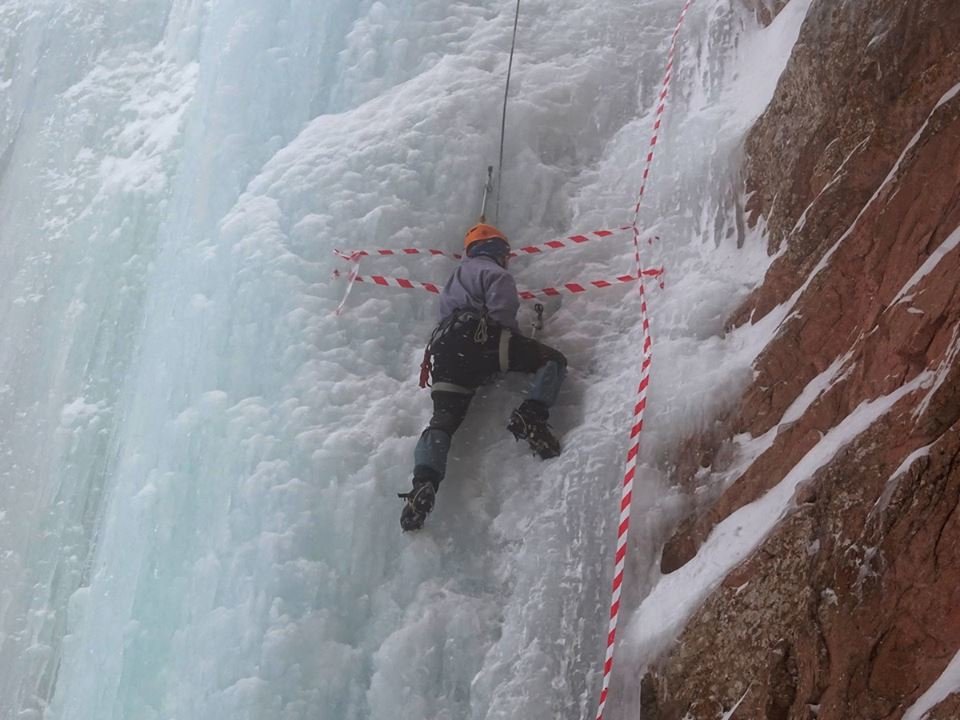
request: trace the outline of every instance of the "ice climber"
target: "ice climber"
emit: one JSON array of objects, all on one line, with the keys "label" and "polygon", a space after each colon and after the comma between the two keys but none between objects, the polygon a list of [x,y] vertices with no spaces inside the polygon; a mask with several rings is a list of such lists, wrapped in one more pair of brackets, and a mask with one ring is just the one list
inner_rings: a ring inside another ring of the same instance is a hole
[{"label": "ice climber", "polygon": [[433,416],[420,437],[415,450],[412,490],[399,496],[405,501],[401,516],[403,531],[418,530],[434,505],[436,493],[445,474],[447,457],[453,435],[463,420],[477,388],[500,372],[513,371],[535,374],[528,396],[511,414],[507,428],[517,439],[525,439],[536,454],[545,459],[557,456],[562,448],[547,424],[550,408],[556,399],[566,371],[567,359],[558,351],[521,334],[517,322],[519,299],[516,284],[507,268],[510,250],[506,237],[496,227],[481,223],[471,228],[464,237],[465,256],[442,290],[439,299],[439,323],[429,341],[422,371],[421,386],[425,386],[428,372],[432,374]]}]

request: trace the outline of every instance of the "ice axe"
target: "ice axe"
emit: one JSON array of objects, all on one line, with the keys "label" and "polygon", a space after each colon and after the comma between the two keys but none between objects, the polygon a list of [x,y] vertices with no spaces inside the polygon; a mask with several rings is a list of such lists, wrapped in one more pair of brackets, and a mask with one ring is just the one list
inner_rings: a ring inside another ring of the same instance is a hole
[{"label": "ice axe", "polygon": [[484,187],[480,217],[480,222],[486,222],[486,210],[488,198],[493,189],[493,165],[487,167],[487,180]]},{"label": "ice axe", "polygon": [[532,322],[531,338],[535,339],[538,332],[543,329],[543,318],[544,306],[539,302],[534,305],[535,317]]}]

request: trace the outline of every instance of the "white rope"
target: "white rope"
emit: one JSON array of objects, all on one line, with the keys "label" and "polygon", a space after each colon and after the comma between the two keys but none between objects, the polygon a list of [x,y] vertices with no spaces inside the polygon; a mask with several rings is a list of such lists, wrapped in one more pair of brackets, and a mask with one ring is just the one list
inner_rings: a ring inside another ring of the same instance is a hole
[{"label": "white rope", "polygon": [[508,65],[503,104],[500,134],[499,157],[497,175],[497,189],[495,211],[495,222],[499,222],[500,193],[502,182],[502,173],[507,102],[516,41],[520,8],[520,0],[517,0],[511,48]]}]

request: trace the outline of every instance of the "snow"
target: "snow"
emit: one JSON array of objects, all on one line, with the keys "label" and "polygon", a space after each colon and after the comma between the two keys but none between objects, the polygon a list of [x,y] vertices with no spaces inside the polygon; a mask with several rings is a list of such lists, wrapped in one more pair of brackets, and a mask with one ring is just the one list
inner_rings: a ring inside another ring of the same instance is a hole
[{"label": "snow", "polygon": [[937,368],[924,396],[918,404],[914,411],[914,418],[919,418],[926,412],[934,396],[947,380],[960,354],[960,327],[954,326],[951,332],[951,337],[943,358]]},{"label": "snow", "polygon": [[960,652],[953,657],[939,678],[927,690],[902,716],[902,720],[923,720],[927,717],[927,713],[950,695],[960,690]]},{"label": "snow", "polygon": [[[0,57],[9,58],[0,103],[0,378],[0,714],[54,720],[154,718],[581,718],[594,711],[606,626],[619,485],[639,367],[638,300],[629,286],[550,302],[542,338],[568,355],[572,369],[552,418],[566,449],[558,459],[541,463],[504,433],[504,419],[527,385],[519,376],[483,388],[454,443],[449,470],[425,531],[401,536],[397,492],[407,488],[413,446],[429,415],[429,398],[416,387],[417,364],[435,315],[431,295],[357,285],[341,317],[333,315],[345,287],[331,279],[334,247],[441,247],[454,251],[477,212],[486,165],[494,160],[513,7],[475,1],[210,2],[36,3],[21,0],[0,5]],[[660,542],[687,502],[670,491],[670,472],[680,439],[708,427],[750,381],[752,361],[776,331],[776,318],[725,334],[727,314],[757,285],[769,264],[761,229],[745,229],[738,172],[744,134],[769,100],[810,3],[796,0],[765,30],[738,3],[707,0],[694,5],[680,39],[674,83],[642,212],[645,264],[667,266],[666,289],[648,288],[656,347],[636,490],[625,608],[639,606],[643,625],[667,591],[654,572]],[[589,4],[563,0],[524,4],[511,91],[500,223],[517,246],[630,222],[667,49],[680,7],[675,0]],[[540,287],[628,272],[634,259],[628,235],[519,261],[513,267],[522,286]],[[642,633],[629,632],[622,643],[607,718],[636,717],[637,697],[626,689],[650,655]],[[452,267],[446,258],[364,259],[361,270],[442,282]],[[875,403],[830,435],[789,483],[799,482],[879,406]],[[755,511],[757,528],[767,528],[784,508],[783,489]],[[834,376],[824,374],[802,399],[811,403]],[[743,554],[756,538],[748,531],[729,548]]]},{"label": "snow", "polygon": [[960,227],[958,227],[928,257],[900,289],[889,305],[892,306],[904,301],[910,300],[913,296],[907,294],[938,266],[942,259],[960,244]]},{"label": "snow", "polygon": [[[720,472],[714,468],[716,484],[714,491],[722,490],[731,485],[742,476],[757,459],[773,446],[779,433],[804,415],[811,405],[847,374],[852,368],[846,366],[853,354],[849,352],[838,358],[825,370],[809,382],[786,410],[780,420],[761,436],[753,437],[747,433],[733,437],[735,455],[727,468]],[[747,334],[750,330],[741,330],[738,334]],[[754,357],[756,353],[750,353],[750,358]]]},{"label": "snow", "polygon": [[[844,233],[840,237],[826,252],[803,283],[787,301],[770,311],[764,321],[779,325],[792,316],[792,311],[799,299],[821,271],[828,266],[833,255],[857,227],[861,218],[890,185],[907,155],[925,133],[931,120],[941,106],[960,93],[960,84],[943,95],[915,134],[908,142],[884,179]],[[943,256],[937,254],[943,248],[945,254],[957,244],[953,233],[946,242],[927,261],[933,263],[924,271],[922,267],[916,271],[916,283],[928,273]],[[912,287],[913,282],[909,281],[898,294],[896,302],[900,302],[902,294]],[[954,244],[944,249],[951,241]]]},{"label": "snow", "polygon": [[[799,233],[805,225],[808,213],[826,192],[845,177],[844,169],[848,163],[859,151],[864,146],[869,142],[870,135],[854,147],[847,155],[834,173],[831,178],[803,211],[791,231],[791,235]],[[840,139],[835,139],[825,148],[824,153],[828,152],[830,146]],[[782,247],[780,251],[785,251],[786,247]],[[786,243],[781,244],[786,246]]]},{"label": "snow", "polygon": [[916,460],[929,455],[931,445],[926,445],[916,449],[908,455],[887,480],[886,486],[883,492],[876,502],[870,513],[871,517],[881,513],[885,510],[897,487],[898,482],[902,476],[913,464]]},{"label": "snow", "polygon": [[853,353],[851,351],[834,359],[830,366],[807,384],[795,401],[788,407],[780,421],[779,425],[791,423],[801,418],[813,403],[833,386],[844,378],[852,368],[847,367]]},{"label": "snow", "polygon": [[749,34],[743,39],[745,56],[763,58],[763,62],[741,65],[730,87],[741,105],[743,112],[733,116],[742,122],[750,123],[763,112],[772,97],[799,33],[800,27],[808,12],[812,0],[803,0],[799,2],[791,2],[776,16],[768,29],[764,33]]},{"label": "snow", "polygon": [[832,460],[842,450],[894,406],[898,400],[921,387],[929,380],[928,374],[923,374],[886,396],[863,402],[824,435],[784,477],[780,482],[762,497],[733,513],[716,526],[693,559],[676,571],[660,578],[631,620],[628,630],[631,642],[644,649],[648,657],[653,659],[661,652],[703,600],[736,565],[745,560],[791,510],[796,489]]},{"label": "snow", "polygon": [[908,143],[884,180],[866,207],[872,204],[872,200],[878,196],[883,188],[887,186],[895,177],[903,161],[911,149],[917,144],[924,134],[929,126],[931,120],[940,108],[959,94],[960,94],[960,84],[957,84],[943,95],[936,104],[920,127]]},{"label": "snow", "polygon": [[745,691],[738,701],[734,705],[731,709],[723,714],[722,720],[731,720],[737,708],[741,705],[743,701],[746,697],[749,692],[749,688],[748,691]]}]

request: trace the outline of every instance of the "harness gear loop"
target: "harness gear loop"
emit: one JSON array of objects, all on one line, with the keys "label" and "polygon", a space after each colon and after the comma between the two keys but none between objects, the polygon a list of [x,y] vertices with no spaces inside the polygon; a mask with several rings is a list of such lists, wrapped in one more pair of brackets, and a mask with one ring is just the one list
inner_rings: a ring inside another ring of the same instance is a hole
[{"label": "harness gear loop", "polygon": [[440,323],[433,331],[429,340],[425,347],[423,359],[420,366],[420,371],[419,386],[421,389],[431,387],[430,381],[432,373],[432,346],[436,339],[446,333],[456,320],[457,314],[455,313]]},{"label": "harness gear loop", "polygon": [[431,383],[429,382],[432,371],[431,352],[430,343],[425,348],[422,362],[420,366],[420,371],[419,386],[421,389],[426,388],[431,386]]},{"label": "harness gear loop", "polygon": [[473,339],[476,344],[485,344],[489,336],[487,325],[487,310],[484,304],[483,310],[480,316],[477,327],[474,333]]}]

